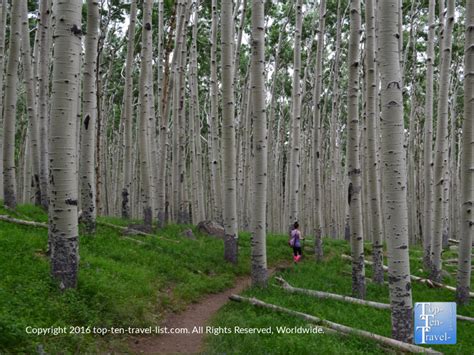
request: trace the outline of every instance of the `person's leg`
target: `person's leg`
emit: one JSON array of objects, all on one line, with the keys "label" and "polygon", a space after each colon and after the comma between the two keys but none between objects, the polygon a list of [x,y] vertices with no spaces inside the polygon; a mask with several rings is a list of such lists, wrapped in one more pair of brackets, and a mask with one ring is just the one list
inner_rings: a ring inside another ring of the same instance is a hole
[{"label": "person's leg", "polygon": [[298,248],[297,247],[293,247],[293,252],[294,256],[297,256],[298,254]]}]

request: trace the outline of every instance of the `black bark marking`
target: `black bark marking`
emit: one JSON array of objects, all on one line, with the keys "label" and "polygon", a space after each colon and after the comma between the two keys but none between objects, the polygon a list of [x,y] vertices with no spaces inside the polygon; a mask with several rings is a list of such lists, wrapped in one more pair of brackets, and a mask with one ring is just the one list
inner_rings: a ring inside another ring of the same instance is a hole
[{"label": "black bark marking", "polygon": [[353,193],[353,187],[352,183],[349,183],[348,192],[348,203],[350,206],[351,202],[351,201]]},{"label": "black bark marking", "polygon": [[147,31],[151,30],[151,24],[150,23],[146,23],[144,27]]},{"label": "black bark marking", "polygon": [[86,115],[84,122],[85,130],[88,130],[88,128],[90,120],[90,115]]},{"label": "black bark marking", "polygon": [[79,37],[80,37],[84,34],[82,30],[83,29],[78,28],[76,24],[75,24],[70,28],[72,29],[70,29],[73,34]]},{"label": "black bark marking", "polygon": [[77,206],[78,202],[77,199],[73,199],[69,198],[65,200],[65,203],[68,205]]}]

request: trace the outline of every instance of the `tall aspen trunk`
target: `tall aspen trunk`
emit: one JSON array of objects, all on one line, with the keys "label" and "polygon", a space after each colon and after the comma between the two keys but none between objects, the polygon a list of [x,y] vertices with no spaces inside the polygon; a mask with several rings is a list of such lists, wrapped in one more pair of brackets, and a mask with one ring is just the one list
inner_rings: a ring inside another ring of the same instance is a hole
[{"label": "tall aspen trunk", "polygon": [[460,172],[461,174],[461,199],[462,203],[461,212],[461,228],[458,261],[456,301],[461,305],[465,305],[469,303],[469,297],[471,277],[471,246],[474,239],[474,220],[473,216],[474,194],[474,157],[473,153],[474,139],[473,119],[474,115],[474,3],[468,0],[466,3],[465,38],[464,77],[464,118],[462,132],[462,151]]},{"label": "tall aspen trunk", "polygon": [[217,74],[217,28],[218,24],[217,15],[217,0],[212,0],[211,11],[211,41],[210,86],[210,98],[211,102],[210,113],[210,137],[209,142],[211,146],[211,164],[210,168],[211,188],[212,217],[215,219],[221,220],[222,213],[220,211],[223,207],[221,181],[219,152],[218,117],[218,97]]},{"label": "tall aspen trunk", "polygon": [[268,278],[266,254],[266,223],[267,185],[267,135],[266,112],[265,87],[265,33],[264,10],[264,0],[252,1],[252,60],[250,77],[251,81],[251,94],[253,98],[252,102],[253,106],[252,112],[254,128],[254,135],[253,137],[255,149],[254,164],[254,188],[255,200],[253,205],[252,222],[251,250],[252,256],[252,284],[266,287]]},{"label": "tall aspen trunk", "polygon": [[431,270],[431,243],[433,232],[433,204],[432,157],[433,114],[433,76],[434,54],[435,20],[435,0],[429,0],[428,28],[427,56],[426,63],[426,85],[425,108],[424,139],[423,138],[424,154],[424,184],[423,227],[423,264],[425,269]]},{"label": "tall aspen trunk", "polygon": [[39,176],[39,141],[38,120],[36,106],[36,99],[35,90],[36,86],[32,63],[29,30],[27,1],[21,1],[21,20],[22,18],[21,33],[22,58],[26,93],[27,113],[29,124],[29,129],[30,143],[29,150],[31,161],[31,186],[33,190],[35,205],[41,205],[41,194]]},{"label": "tall aspen trunk", "polygon": [[40,4],[39,39],[39,56],[37,60],[38,64],[38,108],[40,128],[40,182],[42,194],[41,197],[41,205],[46,210],[48,209],[49,199],[49,190],[48,186],[49,176],[49,151],[48,134],[49,118],[50,114],[49,109],[49,98],[50,92],[49,88],[50,68],[51,36],[51,24],[52,0],[41,0]]},{"label": "tall aspen trunk", "polygon": [[448,122],[449,108],[448,99],[450,79],[451,50],[452,44],[452,34],[454,22],[454,0],[448,0],[448,8],[442,40],[443,40],[440,76],[440,86],[438,104],[438,113],[436,137],[436,149],[434,163],[434,231],[432,238],[431,249],[432,254],[431,265],[431,277],[434,281],[441,282],[441,277],[442,259],[441,261],[442,242],[446,209],[444,201],[445,197],[445,189],[447,189],[448,174],[447,163],[448,153],[447,149],[448,131]]},{"label": "tall aspen trunk", "polygon": [[313,160],[312,175],[314,179],[313,187],[314,191],[314,213],[313,211],[315,243],[314,247],[316,260],[321,261],[323,256],[322,239],[323,223],[321,193],[321,178],[322,174],[321,163],[321,150],[322,146],[321,139],[321,103],[322,71],[325,28],[326,4],[326,0],[320,0],[319,9],[319,21],[318,38],[316,58],[316,64],[313,97],[313,128],[312,145],[313,149],[312,154]]},{"label": "tall aspen trunk", "polygon": [[148,133],[148,123],[150,112],[149,100],[151,100],[149,87],[150,83],[148,76],[152,74],[151,63],[148,59],[150,57],[152,30],[151,22],[152,0],[145,0],[143,4],[143,10],[142,45],[141,62],[140,83],[139,87],[140,94],[139,141],[140,145],[139,149],[140,153],[140,171],[141,187],[140,191],[143,210],[144,223],[150,230],[152,227],[152,207],[151,194],[152,192],[150,178],[150,155]]},{"label": "tall aspen trunk", "polygon": [[[0,3],[0,101],[2,100],[3,96],[4,77],[5,51],[6,24],[8,8],[7,0],[1,0]],[[3,177],[3,157],[0,161],[0,199],[4,200],[3,199],[4,190]],[[3,119],[4,117],[2,108],[0,110],[0,152],[4,151],[3,150]]]},{"label": "tall aspen trunk", "polygon": [[301,106],[301,86],[300,82],[301,62],[301,54],[302,16],[302,0],[296,0],[296,18],[294,44],[293,69],[292,92],[292,107],[291,128],[290,141],[289,145],[290,149],[289,170],[289,195],[287,200],[289,203],[289,230],[291,230],[293,225],[299,218],[299,204],[300,156]]},{"label": "tall aspen trunk", "polygon": [[380,3],[380,32],[380,59],[382,118],[381,124],[382,136],[383,183],[384,199],[384,217],[388,256],[388,274],[392,320],[392,338],[411,343],[413,335],[413,317],[408,246],[408,216],[406,187],[407,183],[406,166],[406,153],[404,147],[404,135],[403,112],[402,81],[399,58],[398,33],[398,0],[385,0]]},{"label": "tall aspen trunk", "polygon": [[3,151],[4,205],[14,210],[17,204],[16,170],[15,161],[15,137],[16,129],[17,97],[18,72],[20,52],[21,34],[21,1],[17,0],[12,3],[11,21],[8,59],[6,77],[4,102]]},{"label": "tall aspen trunk", "polygon": [[223,105],[222,112],[223,117],[222,136],[223,164],[223,184],[224,188],[223,201],[223,211],[225,235],[224,256],[227,261],[236,264],[238,255],[237,212],[236,185],[236,167],[234,113],[235,109],[234,100],[234,93],[233,66],[234,62],[233,55],[234,29],[232,13],[232,0],[223,0],[221,3],[221,28],[222,68],[222,101]]},{"label": "tall aspen trunk", "polygon": [[131,217],[130,205],[131,199],[132,171],[132,146],[133,142],[132,138],[133,114],[133,80],[132,73],[133,69],[134,47],[134,39],[137,11],[136,0],[132,0],[130,10],[130,22],[127,33],[127,54],[125,68],[125,79],[123,112],[125,144],[124,161],[123,172],[124,170],[124,183],[122,191],[122,205],[121,212],[122,218],[127,219]]},{"label": "tall aspen trunk", "polygon": [[83,91],[83,118],[81,126],[81,149],[80,168],[82,219],[86,226],[87,233],[91,234],[95,234],[96,217],[95,162],[95,148],[97,109],[96,79],[98,39],[99,17],[99,5],[97,0],[87,0],[87,33],[85,37],[85,57],[84,68]]},{"label": "tall aspen trunk", "polygon": [[347,118],[348,132],[347,155],[347,172],[349,179],[348,193],[350,234],[352,257],[352,289],[353,295],[359,298],[365,298],[365,276],[362,221],[361,196],[361,189],[362,185],[359,152],[359,72],[360,59],[359,46],[361,22],[360,7],[360,0],[351,0],[350,15],[350,37],[348,59],[349,66],[348,93],[348,114]]},{"label": "tall aspen trunk", "polygon": [[372,256],[374,265],[373,268],[373,281],[380,284],[384,282],[383,269],[383,235],[380,199],[380,187],[377,175],[377,137],[376,120],[378,120],[376,113],[376,101],[378,82],[376,75],[375,46],[375,11],[374,0],[367,0],[365,13],[367,32],[366,65],[366,112],[367,128],[368,154],[367,158],[368,164],[368,187],[367,192],[370,203],[371,218],[370,233],[372,237],[372,242],[373,252]]},{"label": "tall aspen trunk", "polygon": [[199,0],[195,9],[195,16],[192,33],[191,60],[191,88],[190,123],[191,131],[192,168],[191,176],[193,179],[193,186],[195,203],[192,211],[193,221],[195,224],[205,219],[204,196],[204,189],[202,167],[201,127],[200,122],[199,96],[197,71],[198,67],[197,60],[197,47],[198,25],[198,14]]},{"label": "tall aspen trunk", "polygon": [[79,257],[78,244],[79,235],[78,231],[77,190],[76,150],[77,108],[80,71],[81,35],[82,37],[81,20],[82,1],[58,1],[56,5],[56,23],[54,37],[54,47],[51,110],[50,141],[50,175],[49,194],[50,198],[49,211],[49,234],[51,250],[51,275],[60,282],[60,289],[76,288]]}]

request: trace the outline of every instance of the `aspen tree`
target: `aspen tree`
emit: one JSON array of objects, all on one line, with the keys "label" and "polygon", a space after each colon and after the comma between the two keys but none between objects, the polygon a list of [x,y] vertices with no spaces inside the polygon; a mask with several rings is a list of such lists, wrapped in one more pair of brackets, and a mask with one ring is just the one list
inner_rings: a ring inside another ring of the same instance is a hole
[{"label": "aspen tree", "polygon": [[[6,23],[8,8],[7,0],[1,0],[0,3],[0,101],[3,97],[4,75],[5,53]],[[4,151],[3,150],[3,110],[0,109],[0,152]],[[0,161],[0,199],[3,199],[3,194],[4,190],[3,183],[3,157]]]},{"label": "aspen tree", "polygon": [[151,18],[152,0],[145,0],[143,4],[143,12],[144,16],[143,20],[142,35],[141,66],[139,91],[140,95],[139,135],[140,172],[141,186],[140,192],[143,209],[144,225],[152,229],[152,207],[151,194],[152,192],[150,178],[150,155],[148,133],[148,120],[150,113],[150,107],[149,103],[150,97],[150,92],[148,76],[151,74],[151,63],[148,59],[150,54],[151,49],[150,45],[152,33]]},{"label": "aspen tree", "polygon": [[425,107],[424,140],[423,138],[424,152],[424,189],[423,222],[423,264],[425,268],[431,270],[431,241],[433,233],[433,218],[432,220],[433,207],[432,155],[433,113],[433,69],[434,59],[435,13],[435,0],[429,0],[428,27],[427,57],[426,60],[426,84]]},{"label": "aspen tree", "polygon": [[96,216],[95,183],[95,143],[96,133],[97,105],[96,80],[98,39],[99,17],[99,5],[97,0],[87,0],[87,33],[85,37],[85,55],[84,68],[83,91],[83,118],[81,126],[81,145],[80,170],[82,219],[86,226],[87,233],[91,234],[95,233]]},{"label": "aspen tree", "polygon": [[223,211],[225,235],[224,258],[228,261],[236,264],[238,255],[237,212],[236,185],[235,143],[234,110],[235,112],[234,97],[233,62],[234,23],[232,15],[232,0],[223,0],[221,3],[221,23],[222,73],[222,101],[223,105],[222,112],[223,117],[222,130],[223,172],[223,185],[224,189],[223,200]]},{"label": "aspen tree", "polygon": [[365,275],[362,222],[361,197],[361,189],[362,185],[359,152],[359,71],[360,59],[359,48],[361,21],[360,8],[360,0],[351,0],[350,15],[350,37],[348,59],[349,68],[348,91],[348,113],[347,118],[348,132],[347,155],[347,174],[349,178],[348,194],[350,235],[352,256],[352,291],[354,295],[359,298],[365,298]]},{"label": "aspen tree", "polygon": [[371,221],[370,232],[372,236],[373,240],[372,244],[373,248],[372,256],[374,264],[373,273],[373,280],[377,283],[383,283],[383,235],[381,215],[380,194],[380,188],[377,176],[377,165],[378,165],[376,153],[377,145],[377,136],[376,121],[378,118],[376,115],[376,104],[377,86],[375,52],[375,11],[374,0],[367,0],[365,13],[367,32],[366,65],[366,76],[367,80],[366,89],[366,112],[368,143],[368,155],[367,157],[369,169],[368,173],[369,179],[368,197],[370,201]]},{"label": "aspen tree", "polygon": [[22,59],[26,92],[27,114],[29,125],[28,129],[30,138],[29,143],[28,157],[31,161],[31,169],[29,163],[27,168],[31,170],[31,184],[28,178],[25,182],[33,188],[34,196],[34,201],[36,205],[41,205],[41,194],[39,176],[39,141],[38,120],[36,106],[36,101],[35,88],[36,86],[32,62],[29,29],[27,2],[22,0],[21,9],[21,35]]},{"label": "aspen tree", "polygon": [[383,181],[384,201],[384,218],[388,257],[388,274],[392,320],[392,338],[406,342],[411,342],[413,335],[413,317],[408,246],[408,215],[406,187],[407,183],[406,166],[406,153],[404,147],[403,100],[402,93],[402,78],[399,58],[400,54],[398,42],[398,0],[385,0],[379,3],[380,9],[380,24],[384,25],[379,26],[380,46],[379,50],[380,56],[381,94],[382,118],[381,124],[382,142]]},{"label": "aspen tree", "polygon": [[250,78],[251,78],[252,102],[253,107],[252,112],[254,128],[254,139],[255,152],[254,161],[253,177],[255,200],[253,204],[252,223],[251,249],[252,257],[252,284],[266,287],[268,276],[266,254],[266,226],[267,182],[267,135],[266,112],[265,87],[265,33],[264,10],[264,0],[254,0],[252,3],[252,35],[251,39],[252,47],[252,59]]},{"label": "aspen tree", "polygon": [[131,199],[132,171],[132,137],[133,115],[133,80],[132,73],[133,69],[134,47],[134,37],[137,11],[136,0],[132,0],[130,6],[130,22],[127,33],[127,52],[125,68],[125,81],[124,92],[123,115],[123,119],[125,123],[124,132],[124,136],[125,142],[124,165],[123,169],[124,173],[124,185],[122,191],[122,210],[121,214],[123,218],[127,219],[131,217],[130,206]]},{"label": "aspen tree", "polygon": [[289,203],[289,229],[291,230],[294,222],[298,221],[299,215],[299,201],[300,163],[301,105],[301,86],[300,82],[301,62],[301,45],[302,23],[303,16],[302,13],[302,0],[296,0],[296,18],[294,43],[293,64],[292,95],[292,114],[291,123],[290,146],[289,175],[289,195],[287,200]]},{"label": "aspen tree", "polygon": [[51,275],[59,281],[61,289],[76,288],[79,256],[78,241],[77,179],[76,160],[77,152],[76,139],[78,99],[78,82],[80,75],[80,58],[82,37],[81,22],[82,0],[60,1],[56,2],[54,45],[51,109],[50,144],[49,154],[50,158],[49,211],[49,233],[51,253]]},{"label": "aspen tree", "polygon": [[460,168],[461,176],[461,199],[462,203],[461,212],[461,220],[460,239],[458,261],[457,282],[456,299],[459,305],[465,305],[469,303],[469,298],[471,275],[471,246],[474,239],[474,220],[473,216],[474,194],[474,158],[473,160],[474,132],[473,126],[474,116],[474,3],[471,1],[466,1],[465,37],[464,58],[464,118],[462,130],[462,152]]},{"label": "aspen tree", "polygon": [[326,4],[326,0],[320,0],[319,11],[319,21],[318,38],[316,58],[316,64],[314,84],[313,97],[314,108],[313,109],[313,131],[312,144],[313,150],[312,154],[313,158],[313,165],[312,170],[314,178],[314,211],[313,216],[314,220],[315,250],[315,256],[318,261],[322,260],[323,254],[322,244],[323,218],[321,208],[322,199],[321,186],[321,150],[322,146],[321,139],[321,98],[323,54],[325,29]]},{"label": "aspen tree", "polygon": [[454,0],[448,0],[448,9],[445,21],[445,27],[443,33],[442,53],[440,75],[440,86],[438,104],[438,113],[436,137],[434,167],[434,222],[431,246],[431,277],[434,281],[441,282],[441,264],[442,238],[444,231],[444,224],[446,209],[444,201],[448,178],[447,160],[448,156],[447,146],[449,106],[448,101],[450,78],[451,52],[452,42],[452,34],[454,22]]},{"label": "aspen tree", "polygon": [[38,100],[37,104],[39,117],[40,133],[40,188],[43,192],[41,196],[41,204],[45,211],[48,207],[49,191],[48,185],[49,179],[48,129],[49,121],[49,102],[50,92],[49,88],[51,41],[51,24],[52,0],[40,0],[40,17],[38,25],[39,37],[39,55],[37,61],[38,68],[37,72],[38,92]]},{"label": "aspen tree", "polygon": [[17,203],[15,153],[16,114],[17,112],[17,91],[21,36],[21,0],[14,0],[12,4],[10,27],[9,50],[6,75],[4,103],[3,142],[3,168],[4,190],[4,202],[5,206],[15,209]]}]

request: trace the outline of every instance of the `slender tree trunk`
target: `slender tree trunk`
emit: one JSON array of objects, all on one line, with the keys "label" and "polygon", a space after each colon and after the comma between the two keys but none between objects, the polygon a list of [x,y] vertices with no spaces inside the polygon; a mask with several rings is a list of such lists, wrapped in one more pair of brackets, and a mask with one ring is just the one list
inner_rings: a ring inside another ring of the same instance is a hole
[{"label": "slender tree trunk", "polygon": [[81,126],[81,151],[80,168],[82,219],[86,226],[87,233],[91,234],[95,233],[96,218],[95,181],[95,146],[97,110],[96,75],[97,63],[96,65],[98,44],[99,12],[99,5],[97,0],[87,0],[87,33],[85,37],[85,55],[84,70],[83,93],[83,118]]},{"label": "slender tree trunk", "polygon": [[221,177],[220,172],[219,146],[218,127],[218,97],[217,74],[217,6],[217,0],[212,0],[211,19],[211,58],[210,69],[211,73],[210,78],[210,98],[211,102],[210,113],[210,137],[209,142],[211,146],[211,165],[210,169],[211,175],[211,189],[212,217],[221,221],[222,212],[219,210],[223,207],[222,200]]},{"label": "slender tree trunk", "polygon": [[423,138],[424,150],[424,203],[423,207],[424,211],[423,216],[423,264],[425,269],[431,270],[431,243],[433,232],[433,199],[432,162],[433,107],[433,75],[434,55],[435,17],[435,0],[429,0],[428,30],[427,54],[426,65],[426,85],[425,108],[424,139]]},{"label": "slender tree trunk", "polygon": [[13,1],[12,7],[9,46],[9,51],[6,76],[4,104],[3,158],[4,196],[4,205],[14,209],[17,204],[16,170],[15,161],[15,142],[16,124],[17,102],[18,69],[19,65],[21,34],[21,0]]},{"label": "slender tree trunk", "polygon": [[300,162],[300,141],[301,119],[301,87],[300,83],[301,61],[301,46],[302,24],[303,15],[302,14],[302,0],[296,0],[296,18],[294,44],[293,69],[292,94],[292,112],[291,125],[290,144],[289,179],[289,194],[288,198],[289,206],[289,230],[291,230],[293,225],[299,218],[299,198]]},{"label": "slender tree trunk", "polygon": [[139,122],[140,140],[139,138],[140,146],[139,148],[140,154],[141,202],[143,207],[144,224],[150,229],[152,228],[152,210],[150,172],[149,159],[150,155],[148,135],[148,121],[150,113],[150,109],[149,100],[151,99],[150,94],[149,81],[148,76],[152,74],[151,67],[151,63],[149,60],[151,48],[150,44],[152,35],[151,22],[152,0],[145,0],[143,4],[143,12],[144,16],[143,20],[142,35],[141,69],[140,76],[140,113]]},{"label": "slender tree trunk", "polygon": [[52,83],[50,146],[50,177],[49,234],[51,249],[51,275],[60,282],[60,289],[76,288],[79,257],[78,241],[77,180],[76,159],[77,153],[76,144],[78,85],[80,75],[81,31],[81,21],[82,1],[77,0],[65,2],[58,2],[56,6],[56,24],[54,38],[54,63]]},{"label": "slender tree trunk", "polygon": [[349,182],[348,193],[350,232],[352,256],[352,291],[354,295],[359,298],[365,298],[365,274],[362,226],[361,193],[361,171],[359,153],[359,74],[360,56],[359,51],[360,29],[361,24],[360,7],[360,0],[351,0],[350,17],[350,27],[351,29],[349,47],[349,57],[348,61],[349,65],[348,110],[347,122],[348,126],[347,163]]},{"label": "slender tree trunk", "polygon": [[253,101],[252,99],[253,108],[252,112],[254,127],[254,144],[255,148],[254,167],[254,192],[255,194],[254,211],[252,215],[252,235],[251,239],[252,255],[252,284],[266,287],[268,276],[266,254],[266,223],[267,185],[267,134],[265,88],[265,34],[264,11],[264,0],[252,1],[252,36],[251,41],[252,45],[251,84]]},{"label": "slender tree trunk", "polygon": [[319,21],[318,38],[316,58],[316,64],[313,97],[313,134],[312,141],[313,153],[312,151],[313,160],[312,175],[314,179],[314,209],[313,216],[314,220],[315,250],[315,256],[318,261],[321,261],[323,256],[322,241],[323,222],[321,200],[321,178],[322,174],[321,170],[321,150],[322,146],[321,139],[321,97],[323,53],[324,43],[326,7],[326,0],[321,0],[319,6]]},{"label": "slender tree trunk", "polygon": [[413,316],[408,247],[408,217],[406,187],[407,183],[406,166],[406,153],[403,145],[404,141],[402,82],[399,58],[400,54],[398,43],[398,27],[397,22],[399,9],[397,0],[385,0],[380,3],[380,32],[380,70],[382,82],[381,90],[382,106],[382,147],[383,165],[384,217],[388,255],[388,275],[392,316],[392,338],[410,343],[413,336]]},{"label": "slender tree trunk", "polygon": [[29,131],[30,141],[29,152],[32,156],[28,155],[31,160],[31,168],[28,166],[29,171],[31,171],[31,185],[35,196],[34,201],[36,205],[41,205],[41,194],[39,178],[39,141],[38,120],[36,106],[36,99],[35,90],[36,86],[32,62],[29,30],[27,2],[23,1],[21,3],[21,17],[22,21],[21,30],[22,59],[26,92],[27,114],[29,123]]},{"label": "slender tree trunk", "polygon": [[437,282],[441,282],[441,274],[442,262],[441,257],[442,245],[442,241],[444,230],[444,224],[446,209],[444,201],[448,178],[447,160],[448,156],[447,146],[448,132],[448,122],[449,108],[448,99],[450,79],[451,50],[452,44],[452,34],[454,22],[454,0],[448,0],[448,9],[443,36],[442,54],[440,76],[440,85],[438,105],[438,115],[436,137],[436,148],[434,164],[434,229],[431,246],[432,250],[431,279]]},{"label": "slender tree trunk", "polygon": [[224,256],[227,261],[236,264],[238,255],[237,212],[236,187],[235,140],[234,114],[235,108],[234,102],[233,55],[233,49],[234,35],[232,11],[232,0],[223,0],[221,3],[221,28],[222,68],[222,97],[223,107],[222,111],[223,119],[222,135],[223,165],[223,172],[224,200],[223,209],[225,236]]},{"label": "slender tree trunk", "polygon": [[373,0],[367,0],[365,16],[366,16],[367,37],[366,60],[367,79],[366,90],[366,110],[368,150],[368,183],[369,187],[367,192],[370,203],[371,218],[370,233],[373,239],[372,245],[373,249],[372,257],[374,262],[373,275],[373,281],[380,284],[384,282],[383,269],[383,235],[381,215],[380,194],[380,188],[377,176],[377,165],[378,165],[376,153],[377,145],[377,138],[376,121],[378,117],[376,113],[377,80],[376,75],[375,46],[375,8]]},{"label": "slender tree trunk", "polygon": [[43,193],[41,195],[41,205],[46,210],[48,209],[49,199],[49,189],[48,185],[49,177],[48,129],[49,125],[49,100],[50,92],[49,88],[50,68],[51,36],[51,15],[52,5],[51,0],[41,0],[40,5],[40,18],[38,26],[39,34],[39,55],[37,59],[38,67],[38,101],[37,105],[38,109],[40,130],[40,189]]},{"label": "slender tree trunk", "polygon": [[471,275],[471,254],[474,229],[473,207],[474,203],[474,157],[473,153],[474,139],[473,119],[474,115],[474,3],[471,1],[466,1],[465,37],[464,78],[464,117],[462,133],[461,180],[461,199],[462,203],[461,214],[461,227],[458,262],[456,299],[459,305],[465,305],[469,303],[469,298]]},{"label": "slender tree trunk", "polygon": [[122,191],[122,218],[127,219],[131,217],[130,209],[132,177],[132,144],[133,108],[133,80],[132,73],[133,69],[134,47],[134,37],[137,11],[136,0],[132,0],[130,10],[130,22],[127,33],[127,54],[125,68],[125,82],[124,93],[123,118],[125,125],[124,132],[125,136],[124,171],[124,185]]},{"label": "slender tree trunk", "polygon": [[[5,53],[6,22],[8,9],[8,5],[7,0],[1,0],[0,5],[0,102],[3,98],[4,75]],[[3,157],[0,161],[0,199],[4,200],[3,199],[4,190],[3,177]],[[3,119],[4,117],[2,108],[0,110],[0,152],[3,152]]]}]

